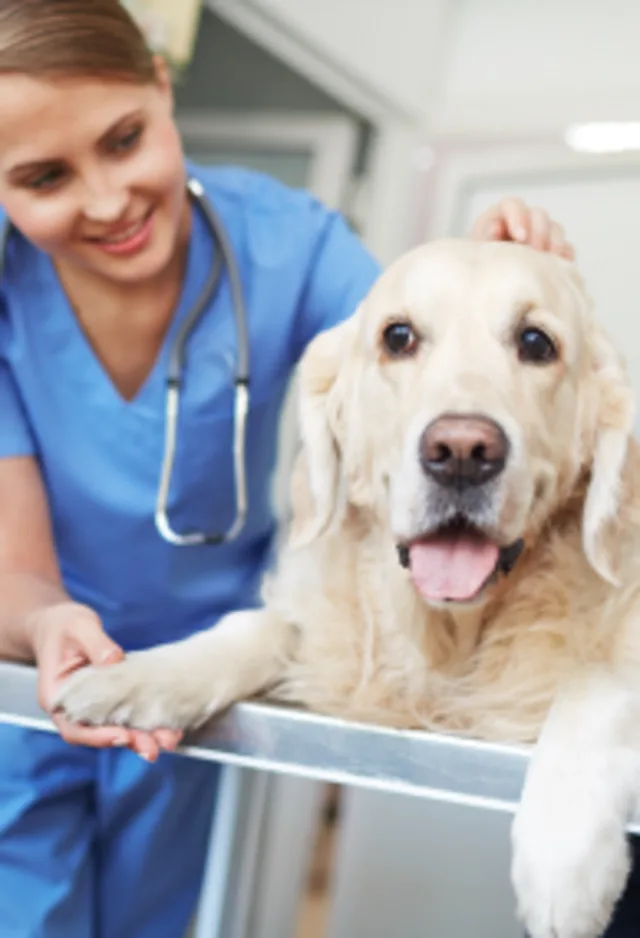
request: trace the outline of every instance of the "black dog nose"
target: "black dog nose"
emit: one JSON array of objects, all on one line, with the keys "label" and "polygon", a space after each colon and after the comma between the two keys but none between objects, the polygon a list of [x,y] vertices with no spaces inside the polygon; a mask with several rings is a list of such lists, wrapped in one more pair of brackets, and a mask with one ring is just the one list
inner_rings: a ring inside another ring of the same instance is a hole
[{"label": "black dog nose", "polygon": [[486,483],[501,473],[505,466],[508,453],[508,441],[500,425],[487,418],[470,415],[449,415],[437,419],[426,428],[420,439],[420,460],[424,471],[441,485],[461,489]]}]

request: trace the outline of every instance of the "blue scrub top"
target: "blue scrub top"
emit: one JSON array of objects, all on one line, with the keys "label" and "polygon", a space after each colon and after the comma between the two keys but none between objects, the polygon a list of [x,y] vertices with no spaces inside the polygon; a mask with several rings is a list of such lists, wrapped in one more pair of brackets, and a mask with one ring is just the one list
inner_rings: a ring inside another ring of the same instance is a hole
[{"label": "blue scrub top", "polygon": [[[275,532],[271,495],[279,415],[292,370],[313,335],[351,315],[380,270],[339,215],[329,212],[307,193],[291,190],[266,176],[242,170],[189,167],[219,214],[237,258],[246,298],[252,367],[252,402],[248,425],[247,459],[250,510],[246,527],[237,541],[225,546],[175,547],[164,542],[154,528],[154,511],[163,451],[166,377],[169,352],[179,326],[192,307],[210,269],[214,246],[205,222],[196,208],[181,300],[155,366],[134,400],[122,399],[86,339],[65,296],[50,258],[14,232],[9,243],[0,299],[0,457],[34,454],[39,462],[49,498],[55,541],[65,585],[73,599],[89,604],[99,613],[108,632],[128,650],[175,639],[207,626],[230,609],[254,605]],[[171,522],[177,530],[225,530],[233,520],[235,502],[232,458],[233,384],[237,347],[233,308],[226,274],[217,294],[189,339],[170,512]]]}]

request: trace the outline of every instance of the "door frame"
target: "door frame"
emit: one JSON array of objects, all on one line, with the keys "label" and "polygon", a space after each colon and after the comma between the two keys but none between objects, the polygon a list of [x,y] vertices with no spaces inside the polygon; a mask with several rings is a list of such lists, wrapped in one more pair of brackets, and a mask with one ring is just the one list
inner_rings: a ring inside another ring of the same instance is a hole
[{"label": "door frame", "polygon": [[427,237],[460,236],[465,234],[463,223],[466,203],[475,190],[490,183],[505,181],[505,190],[517,198],[519,185],[542,179],[588,177],[596,178],[608,175],[640,172],[640,152],[605,154],[578,153],[560,144],[553,144],[499,146],[474,150],[454,151],[444,156],[438,171],[438,180],[431,210],[428,216]]},{"label": "door frame", "polygon": [[178,115],[177,124],[187,149],[190,141],[199,141],[206,145],[261,150],[265,149],[297,151],[311,154],[309,182],[306,187],[330,208],[339,209],[344,206],[357,157],[359,142],[359,127],[355,121],[344,115],[334,114],[309,116],[309,114],[288,111],[268,114],[264,112],[206,110],[186,111]]}]

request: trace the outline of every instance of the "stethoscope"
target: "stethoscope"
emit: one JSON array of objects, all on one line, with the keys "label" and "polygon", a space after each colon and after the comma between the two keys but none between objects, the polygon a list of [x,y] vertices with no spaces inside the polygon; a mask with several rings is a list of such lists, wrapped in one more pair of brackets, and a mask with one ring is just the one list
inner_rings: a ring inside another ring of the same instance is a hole
[{"label": "stethoscope", "polygon": [[[240,275],[234,254],[223,226],[199,181],[192,177],[187,180],[187,190],[193,202],[200,211],[212,236],[216,250],[207,280],[197,300],[181,325],[170,350],[166,388],[164,449],[154,515],[156,530],[166,542],[178,546],[220,545],[236,539],[244,528],[248,509],[246,458],[246,434],[250,397],[249,386],[250,358],[246,311]],[[217,292],[225,267],[228,275],[236,326],[238,347],[234,383],[234,408],[233,457],[235,488],[235,517],[230,527],[225,532],[177,532],[171,524],[168,512],[168,502],[176,458],[177,438],[186,348],[189,337]],[[4,271],[8,241],[13,227],[7,220],[0,236],[0,279]]]}]

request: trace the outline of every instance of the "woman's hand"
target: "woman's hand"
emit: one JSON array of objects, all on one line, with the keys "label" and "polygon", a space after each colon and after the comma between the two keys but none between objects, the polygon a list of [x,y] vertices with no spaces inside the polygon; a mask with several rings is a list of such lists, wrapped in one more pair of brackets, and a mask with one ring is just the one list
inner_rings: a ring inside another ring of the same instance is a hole
[{"label": "woman's hand", "polygon": [[122,649],[107,636],[96,613],[88,607],[71,602],[46,607],[31,615],[28,625],[35,657],[39,670],[38,697],[41,707],[50,714],[61,735],[68,743],[101,748],[115,746],[129,747],[148,761],[155,761],[161,749],[173,751],[181,740],[181,734],[171,730],[160,730],[150,733],[119,727],[91,727],[72,724],[50,709],[58,684],[72,672],[88,664],[107,667],[125,657]]},{"label": "woman's hand", "polygon": [[551,252],[570,260],[574,260],[575,254],[573,246],[566,240],[564,230],[561,225],[553,221],[545,211],[539,208],[531,208],[518,198],[507,198],[485,211],[475,222],[471,231],[471,237],[476,240],[499,241],[512,241],[527,245],[539,250]]}]

